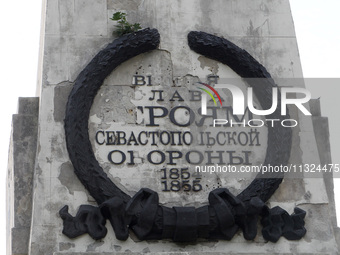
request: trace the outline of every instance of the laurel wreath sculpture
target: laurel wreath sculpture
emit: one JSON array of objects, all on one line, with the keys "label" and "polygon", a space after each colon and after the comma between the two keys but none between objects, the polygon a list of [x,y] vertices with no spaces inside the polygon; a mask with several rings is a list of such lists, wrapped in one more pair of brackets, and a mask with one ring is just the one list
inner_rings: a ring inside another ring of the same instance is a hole
[{"label": "laurel wreath sculpture", "polygon": [[[283,173],[276,175],[265,174],[259,175],[251,182],[249,186],[236,196],[232,194],[225,188],[221,188],[211,191],[208,197],[209,205],[198,208],[190,207],[176,207],[170,208],[160,205],[157,192],[144,188],[135,194],[132,198],[117,187],[106,175],[96,159],[89,139],[88,126],[89,113],[94,99],[105,78],[119,65],[129,59],[143,53],[157,49],[160,41],[160,35],[156,29],[145,29],[125,35],[115,40],[97,54],[79,75],[69,96],[66,109],[65,124],[66,143],[70,159],[74,167],[74,172],[85,187],[98,203],[98,207],[87,205],[81,205],[75,218],[68,213],[68,206],[64,206],[59,212],[64,224],[63,233],[72,239],[87,232],[95,240],[104,238],[108,232],[105,226],[107,218],[113,227],[117,240],[127,240],[130,228],[140,240],[149,240],[170,239],[176,242],[195,242],[198,238],[231,240],[240,228],[246,240],[253,240],[257,234],[257,222],[261,217],[262,233],[264,239],[275,242],[282,236],[290,240],[299,240],[307,233],[304,224],[305,211],[295,207],[294,214],[290,215],[280,207],[268,208],[264,203],[269,199],[279,186],[283,179]],[[197,53],[220,62],[228,66],[243,78],[265,78],[258,82],[254,79],[247,83],[253,89],[263,109],[271,108],[272,88],[277,86],[266,69],[247,52],[226,39],[202,32],[189,32],[188,37],[188,43],[191,49]],[[264,165],[278,166],[287,164],[290,156],[292,136],[291,128],[285,128],[281,126],[268,127],[268,143]],[[280,107],[267,118],[284,120],[289,115],[281,116]]]}]

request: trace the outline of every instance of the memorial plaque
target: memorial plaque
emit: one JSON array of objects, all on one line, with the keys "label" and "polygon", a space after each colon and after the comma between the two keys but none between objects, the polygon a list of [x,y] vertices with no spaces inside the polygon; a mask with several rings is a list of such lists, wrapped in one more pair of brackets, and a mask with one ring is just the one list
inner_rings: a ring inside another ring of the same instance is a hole
[{"label": "memorial plaque", "polygon": [[[91,109],[89,121],[89,135],[97,160],[103,168],[111,177],[123,186],[128,194],[132,194],[144,187],[157,191],[163,204],[184,205],[197,205],[207,200],[207,194],[215,188],[224,187],[230,187],[235,190],[246,187],[241,187],[238,179],[246,178],[251,180],[251,173],[237,174],[241,165],[259,165],[264,162],[267,144],[267,126],[257,128],[255,123],[251,126],[247,126],[248,120],[260,118],[254,115],[248,110],[242,115],[233,115],[232,108],[232,94],[226,89],[219,92],[221,103],[215,94],[219,106],[215,106],[213,99],[209,97],[208,109],[209,115],[201,115],[201,103],[202,91],[200,82],[217,82],[222,80],[240,84],[245,93],[248,86],[241,78],[222,78],[213,74],[209,74],[203,79],[193,75],[181,76],[176,77],[172,69],[172,64],[166,53],[157,50],[134,58],[116,69],[104,82],[97,94]],[[233,126],[213,127],[213,119],[228,119],[240,123]],[[229,68],[220,64],[219,73],[233,77],[238,76]],[[210,172],[216,168],[216,174]],[[126,73],[126,77],[122,77],[122,73]],[[256,106],[261,106],[257,101]]]}]

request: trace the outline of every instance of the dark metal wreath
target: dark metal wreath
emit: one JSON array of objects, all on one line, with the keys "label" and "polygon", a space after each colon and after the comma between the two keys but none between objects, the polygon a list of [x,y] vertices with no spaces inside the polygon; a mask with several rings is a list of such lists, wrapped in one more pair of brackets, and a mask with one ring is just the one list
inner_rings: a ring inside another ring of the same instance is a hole
[{"label": "dark metal wreath", "polygon": [[[69,96],[66,110],[65,125],[66,140],[69,156],[73,164],[75,173],[85,187],[95,199],[100,207],[81,205],[75,218],[68,213],[68,206],[64,206],[59,212],[64,224],[63,233],[71,238],[87,233],[96,240],[106,237],[107,231],[105,225],[107,218],[113,227],[117,240],[127,240],[130,228],[140,240],[161,239],[171,239],[177,242],[193,242],[199,238],[231,240],[240,228],[246,240],[253,240],[257,234],[257,223],[260,216],[263,228],[262,235],[267,240],[275,242],[282,236],[290,240],[297,240],[303,237],[306,232],[304,224],[305,211],[295,207],[294,214],[290,215],[280,207],[268,208],[265,203],[279,186],[283,178],[283,173],[276,176],[266,175],[257,176],[246,189],[236,196],[232,194],[225,188],[221,188],[211,191],[208,198],[209,204],[200,208],[188,207],[176,207],[170,208],[160,205],[157,192],[144,188],[135,194],[132,198],[117,187],[106,175],[96,159],[89,139],[88,128],[88,120],[91,107],[94,99],[105,78],[119,65],[125,61],[142,53],[157,49],[160,41],[160,35],[156,29],[145,29],[134,33],[125,35],[115,40],[97,54],[79,75]],[[188,41],[191,50],[227,65],[239,75],[244,78],[266,78],[259,81],[252,79],[248,83],[253,89],[263,109],[271,108],[272,90],[276,85],[267,70],[248,53],[227,40],[204,32],[189,32]],[[292,133],[291,128],[285,128],[281,126],[268,127],[268,145],[264,165],[269,164],[273,166],[286,165],[289,159],[291,147]],[[276,111],[267,118],[283,120],[289,116],[280,116],[280,106]]]}]

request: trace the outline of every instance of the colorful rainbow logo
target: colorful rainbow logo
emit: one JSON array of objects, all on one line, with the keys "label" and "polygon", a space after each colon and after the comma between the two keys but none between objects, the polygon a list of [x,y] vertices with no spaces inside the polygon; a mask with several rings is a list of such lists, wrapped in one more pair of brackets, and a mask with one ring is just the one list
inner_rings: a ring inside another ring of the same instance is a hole
[{"label": "colorful rainbow logo", "polygon": [[[198,83],[202,85],[203,85],[211,90],[217,97],[222,107],[222,101],[219,94],[218,93],[213,87],[205,83],[200,82],[196,82]],[[217,106],[217,103],[212,93],[206,89],[199,87],[198,88],[205,92],[211,97],[214,102],[215,106]]]}]

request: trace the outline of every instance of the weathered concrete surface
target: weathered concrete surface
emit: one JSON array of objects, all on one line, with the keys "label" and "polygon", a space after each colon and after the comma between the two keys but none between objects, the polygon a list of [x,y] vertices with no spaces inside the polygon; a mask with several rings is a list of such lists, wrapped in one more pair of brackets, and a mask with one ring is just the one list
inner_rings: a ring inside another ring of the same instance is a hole
[{"label": "weathered concrete surface", "polygon": [[[321,164],[330,164],[332,163],[330,143],[330,136],[329,132],[328,117],[321,117],[321,108],[319,99],[314,99],[310,101],[310,103],[313,123],[316,140],[317,142],[320,159]],[[335,203],[334,191],[333,172],[325,172],[323,176],[328,197],[329,201],[329,210],[330,218],[334,226],[338,225],[337,224]],[[340,227],[334,227],[334,233],[335,239],[339,248],[340,248]]]},{"label": "weathered concrete surface", "polygon": [[30,232],[32,212],[32,202],[33,176],[35,161],[37,140],[38,124],[39,98],[19,98],[18,113],[13,115],[12,124],[12,130],[9,157],[7,179],[7,254],[11,255],[22,254],[28,254]]},{"label": "weathered concrete surface", "polygon": [[[75,252],[65,253],[61,253],[57,252],[52,255],[63,255],[61,254],[68,255],[130,255],[131,253],[129,252],[105,253],[83,253]],[[152,253],[147,253],[147,254],[154,255],[195,255],[198,253],[196,252],[156,252],[158,253],[150,252]],[[220,255],[235,254],[235,253],[215,252],[206,252],[203,254],[212,255]],[[329,255],[329,253],[298,253],[301,255]],[[243,255],[263,255],[263,253],[238,253],[236,254]],[[276,254],[285,255],[290,255],[293,253],[278,253]],[[146,254],[146,253],[147,252],[142,252],[140,253],[132,253],[134,254],[139,255]]]},{"label": "weathered concrete surface", "polygon": [[[151,253],[169,253],[194,254],[201,253],[278,254],[336,254],[338,250],[334,234],[333,213],[330,205],[332,201],[325,187],[324,179],[286,179],[268,203],[271,206],[279,205],[291,213],[296,205],[307,211],[306,224],[307,234],[302,240],[291,242],[282,238],[275,244],[266,242],[259,234],[253,242],[245,241],[240,232],[230,241],[203,241],[197,244],[175,244],[166,240],[160,241],[138,242],[133,235],[125,242],[116,240],[112,229],[107,223],[108,233],[104,240],[94,241],[87,234],[72,240],[62,234],[62,222],[57,212],[66,204],[70,206],[69,212],[74,216],[81,204],[96,204],[88,193],[73,173],[66,147],[63,123],[65,107],[67,96],[76,77],[101,48],[113,40],[112,33],[115,23],[108,19],[116,11],[123,11],[127,13],[129,22],[140,22],[143,27],[157,28],[161,35],[161,43],[158,52],[162,57],[154,56],[151,67],[145,64],[144,69],[139,69],[139,64],[145,60],[140,57],[117,68],[105,81],[101,92],[109,87],[131,84],[131,76],[137,72],[159,75],[158,84],[177,86],[190,77],[204,77],[210,74],[217,74],[226,78],[234,78],[238,77],[231,69],[192,52],[187,45],[187,33],[193,30],[204,31],[225,37],[246,50],[268,69],[275,79],[301,77],[302,73],[292,18],[288,0],[214,0],[210,1],[196,0],[174,1],[152,0],[127,0],[123,1],[103,0],[46,0],[46,14],[42,44],[39,82],[40,110],[37,158],[34,176],[34,191],[32,225],[29,254],[34,255],[70,254]],[[318,151],[312,119],[291,108],[291,116],[299,121],[299,126],[293,130],[293,146],[290,163],[298,164],[323,162],[320,156],[324,149]],[[118,97],[106,98],[104,93],[99,93],[95,100],[90,122],[90,132],[95,131],[94,124],[101,119],[107,120],[112,117],[113,112],[123,114],[122,109],[112,109],[112,105],[107,108],[103,102],[109,104]],[[228,184],[236,194],[251,180],[233,180]],[[119,186],[121,180],[114,175],[116,169],[102,161],[103,168]],[[136,187],[125,187],[132,194],[136,192],[135,188],[142,183],[136,178],[130,182]],[[143,186],[151,185],[154,179],[147,180],[147,173],[144,173]],[[135,99],[142,98],[144,91],[135,93]],[[118,173],[126,179],[126,173],[124,169]],[[122,93],[118,99],[131,95]],[[89,138],[94,141],[93,135]]]}]

